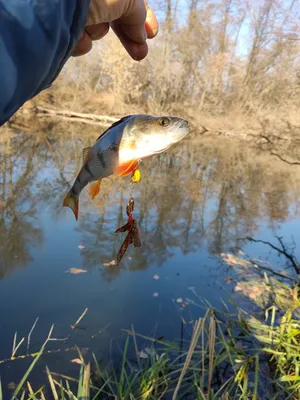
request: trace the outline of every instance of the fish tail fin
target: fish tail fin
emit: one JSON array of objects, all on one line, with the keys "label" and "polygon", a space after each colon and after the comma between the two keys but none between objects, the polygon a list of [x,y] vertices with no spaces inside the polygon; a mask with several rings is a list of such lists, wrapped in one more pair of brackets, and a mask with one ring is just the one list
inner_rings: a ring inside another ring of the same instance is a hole
[{"label": "fish tail fin", "polygon": [[63,201],[63,207],[70,207],[73,212],[77,222],[78,218],[79,200],[78,198],[79,197],[74,194],[70,190],[65,197]]}]

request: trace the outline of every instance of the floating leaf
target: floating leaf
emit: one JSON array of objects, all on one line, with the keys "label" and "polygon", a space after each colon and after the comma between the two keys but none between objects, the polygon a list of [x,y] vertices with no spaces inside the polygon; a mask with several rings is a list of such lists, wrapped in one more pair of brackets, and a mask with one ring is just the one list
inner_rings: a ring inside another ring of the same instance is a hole
[{"label": "floating leaf", "polygon": [[251,299],[254,300],[259,297],[263,295],[267,290],[268,293],[269,289],[269,288],[264,285],[259,286],[251,282],[238,282],[233,290],[237,292],[240,291]]},{"label": "floating leaf", "polygon": [[234,267],[234,269],[238,271],[239,270],[242,268],[243,271],[250,269],[248,268],[253,268],[253,266],[249,261],[237,256],[235,256],[229,253],[228,254],[224,253],[221,253],[221,257],[222,257],[224,262],[228,265],[232,267]]},{"label": "floating leaf", "polygon": [[153,279],[158,280],[159,279],[159,275],[155,274],[153,277]]},{"label": "floating leaf", "polygon": [[256,262],[260,263],[261,264],[272,265],[271,262],[264,260],[262,260],[258,258],[254,258],[253,261]]},{"label": "floating leaf", "polygon": [[147,353],[142,350],[139,352],[138,351],[138,356],[141,358],[147,359],[149,357]]},{"label": "floating leaf", "polygon": [[71,268],[66,272],[70,272],[72,274],[78,274],[88,272],[87,270],[76,268]]},{"label": "floating leaf", "polygon": [[108,267],[109,266],[116,265],[116,261],[114,260],[111,261],[107,263],[103,263],[104,266]]},{"label": "floating leaf", "polygon": [[77,358],[73,359],[70,361],[73,363],[79,364],[83,364],[82,363],[81,359]]},{"label": "floating leaf", "polygon": [[279,272],[281,275],[288,276],[288,272],[284,270],[280,270]]},{"label": "floating leaf", "polygon": [[154,292],[153,295],[153,297],[158,297],[159,295],[159,293],[158,292]]}]

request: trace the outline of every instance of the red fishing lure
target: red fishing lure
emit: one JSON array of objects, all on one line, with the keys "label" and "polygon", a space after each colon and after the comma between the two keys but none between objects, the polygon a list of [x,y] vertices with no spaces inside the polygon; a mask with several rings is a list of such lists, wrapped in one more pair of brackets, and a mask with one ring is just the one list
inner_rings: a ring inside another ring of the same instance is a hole
[{"label": "red fishing lure", "polygon": [[[134,247],[142,247],[141,240],[140,231],[136,220],[133,216],[134,206],[134,200],[132,196],[131,196],[128,202],[126,207],[126,211],[128,218],[128,220],[126,224],[116,230],[115,233],[125,232],[128,231],[128,232],[119,250],[117,257],[117,266],[125,254],[125,253],[130,244],[133,244]],[[139,169],[136,169],[132,174],[131,178],[132,182],[139,182],[141,178]]]}]

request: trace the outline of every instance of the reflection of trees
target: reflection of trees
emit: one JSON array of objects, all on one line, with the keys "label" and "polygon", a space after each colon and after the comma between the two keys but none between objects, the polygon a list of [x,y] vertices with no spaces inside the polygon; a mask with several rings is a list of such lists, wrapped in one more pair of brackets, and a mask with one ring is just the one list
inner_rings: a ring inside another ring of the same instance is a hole
[{"label": "reflection of trees", "polygon": [[43,241],[43,234],[39,224],[39,217],[46,206],[50,207],[54,215],[61,210],[61,198],[64,194],[68,180],[65,176],[68,172],[68,164],[74,165],[74,152],[80,151],[80,139],[67,144],[65,138],[62,144],[60,136],[55,135],[51,138],[47,134],[51,135],[51,129],[45,134],[34,133],[33,135],[20,132],[7,136],[3,128],[1,133],[0,154],[0,279],[15,269],[26,266],[32,260],[30,248],[41,245]]},{"label": "reflection of trees", "polygon": [[[134,257],[129,261],[125,259],[122,266],[130,270],[137,270],[146,268],[151,265],[161,265],[174,254],[174,251],[180,249],[184,254],[199,251],[205,240],[211,253],[219,253],[240,244],[237,239],[254,233],[261,219],[267,217],[270,222],[287,218],[289,214],[289,205],[296,201],[294,197],[299,192],[300,182],[298,177],[298,189],[295,191],[294,170],[280,170],[286,166],[272,165],[270,169],[267,159],[254,159],[252,153],[248,154],[241,148],[234,146],[229,149],[221,144],[217,146],[198,144],[191,145],[187,143],[170,150],[162,155],[144,162],[141,167],[143,181],[133,190],[136,206],[135,214],[142,228],[143,250],[134,250]],[[84,253],[86,266],[98,265],[114,258],[123,238],[110,234],[125,221],[124,211],[129,195],[128,180],[126,179],[115,184],[110,181],[105,190],[110,192],[107,200],[100,199],[94,204],[101,209],[101,217],[95,223],[93,217],[81,224],[80,228],[88,247]],[[112,205],[119,187],[122,187],[122,200],[118,205],[118,212]],[[112,279],[119,272],[119,268],[113,267],[105,270],[105,278]],[[293,181],[294,192],[289,189]]]},{"label": "reflection of trees", "polygon": [[[172,148],[166,153],[143,162],[141,166],[142,181],[132,189],[136,205],[135,215],[141,227],[143,245],[142,249],[130,249],[127,254],[131,256],[131,261],[125,256],[121,267],[103,268],[104,279],[112,280],[120,273],[120,269],[141,270],[153,265],[160,266],[169,259],[179,250],[184,254],[199,251],[206,242],[211,253],[219,253],[237,245],[240,237],[253,236],[261,219],[267,217],[270,222],[281,222],[287,219],[291,211],[291,205],[299,205],[300,178],[294,168],[258,157],[238,145],[221,141],[215,146],[209,139],[191,143],[186,141]],[[30,261],[29,248],[33,243],[42,239],[42,234],[37,225],[38,210],[48,207],[53,215],[59,218],[65,211],[62,207],[62,199],[80,167],[82,148],[93,141],[95,135],[81,140],[73,131],[73,136],[35,137],[25,136],[26,142],[22,144],[22,137],[1,147],[1,226],[0,235],[1,275]],[[104,179],[100,193],[94,203],[95,208],[89,206],[85,190],[80,199],[80,218],[76,229],[81,233],[85,246],[82,252],[84,267],[98,266],[115,259],[119,248],[124,238],[123,234],[114,234],[115,229],[126,221],[125,207],[130,193],[129,178]]]},{"label": "reflection of trees", "polygon": [[35,144],[30,140],[21,138],[12,144],[11,138],[2,146],[0,156],[1,173],[0,188],[1,195],[0,222],[0,279],[16,268],[25,266],[31,259],[29,247],[35,244],[40,244],[42,239],[42,232],[36,225],[37,203],[37,199],[34,194],[33,183],[36,177],[37,171],[34,167],[35,163],[35,155],[37,148]]}]

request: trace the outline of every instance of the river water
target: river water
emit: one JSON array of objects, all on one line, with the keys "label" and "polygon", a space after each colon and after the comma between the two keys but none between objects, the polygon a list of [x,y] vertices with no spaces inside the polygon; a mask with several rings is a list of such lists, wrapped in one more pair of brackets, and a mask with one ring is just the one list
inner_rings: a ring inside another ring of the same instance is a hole
[{"label": "river water", "polygon": [[[251,244],[242,239],[248,236],[273,242],[276,233],[290,242],[294,240],[297,252],[300,207],[300,173],[296,166],[289,166],[276,159],[256,154],[247,144],[219,138],[214,139],[202,137],[185,140],[165,153],[141,164],[142,181],[132,188],[136,206],[134,213],[141,227],[143,245],[141,249],[129,249],[119,267],[112,264],[125,235],[113,233],[126,219],[125,207],[130,193],[129,178],[103,180],[99,197],[91,204],[85,189],[80,197],[79,218],[77,223],[70,209],[62,207],[62,201],[80,166],[83,148],[92,143],[95,137],[68,133],[30,134],[20,132],[14,137],[0,142],[0,361],[11,357],[14,335],[17,331],[17,343],[24,337],[16,356],[38,351],[54,323],[53,337],[64,340],[50,342],[46,349],[56,351],[43,356],[30,378],[34,385],[42,384],[45,380],[44,369],[46,363],[52,371],[68,375],[78,374],[79,366],[70,361],[79,355],[73,348],[76,344],[89,360],[93,351],[101,362],[121,359],[125,334],[122,329],[131,329],[132,324],[136,332],[153,338],[163,336],[170,341],[181,336],[181,316],[188,322],[205,314],[205,301],[223,310],[230,296],[242,296],[234,291],[234,284],[227,278],[233,273],[221,260],[219,254],[241,249],[254,257],[271,258],[275,265],[279,262],[265,245]],[[19,381],[33,359],[28,358],[0,363],[0,374],[4,390]],[[27,349],[28,334],[38,317]],[[71,327],[87,308],[76,329]],[[182,307],[181,300],[187,299],[188,306]]]}]

